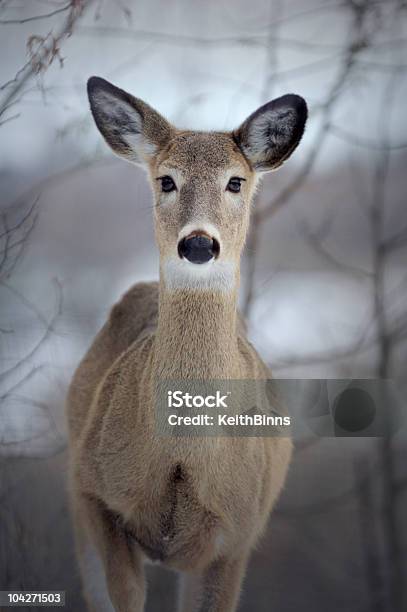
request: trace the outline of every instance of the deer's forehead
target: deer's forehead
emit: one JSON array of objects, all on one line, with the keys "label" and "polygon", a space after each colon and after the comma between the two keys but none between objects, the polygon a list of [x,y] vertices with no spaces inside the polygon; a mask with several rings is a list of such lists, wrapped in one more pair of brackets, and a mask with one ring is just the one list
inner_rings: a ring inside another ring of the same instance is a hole
[{"label": "deer's forehead", "polygon": [[241,168],[242,172],[249,170],[248,164],[230,135],[226,133],[208,133],[182,132],[175,136],[168,147],[159,160],[159,165],[172,167],[186,175],[204,175],[213,176],[214,172],[219,173],[226,171],[230,167]]}]

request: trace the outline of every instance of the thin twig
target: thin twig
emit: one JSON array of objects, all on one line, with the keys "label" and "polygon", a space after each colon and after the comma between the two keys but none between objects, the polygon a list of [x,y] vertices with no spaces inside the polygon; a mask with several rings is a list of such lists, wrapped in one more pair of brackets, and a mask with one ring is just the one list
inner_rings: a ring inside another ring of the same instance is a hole
[{"label": "thin twig", "polygon": [[72,3],[71,1],[64,6],[60,8],[44,14],[18,19],[0,19],[0,25],[16,25],[23,24],[29,22],[41,20],[53,17],[58,14],[68,11],[72,7]]}]

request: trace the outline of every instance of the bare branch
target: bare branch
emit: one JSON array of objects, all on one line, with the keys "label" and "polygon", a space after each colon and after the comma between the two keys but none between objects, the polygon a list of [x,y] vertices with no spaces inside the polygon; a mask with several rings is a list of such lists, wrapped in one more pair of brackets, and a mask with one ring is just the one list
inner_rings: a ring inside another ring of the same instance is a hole
[{"label": "bare branch", "polygon": [[11,85],[17,82],[20,76],[29,65],[30,64],[30,60],[28,60],[17,72],[15,76],[11,79],[2,85],[0,87],[0,91],[4,90],[5,89]]},{"label": "bare branch", "polygon": [[380,554],[378,547],[377,536],[377,531],[375,527],[373,501],[371,482],[371,471],[365,457],[361,456],[354,460],[354,471],[360,484],[357,493],[359,504],[359,522],[363,543],[363,547],[368,583],[369,587],[368,590],[370,601],[370,610],[373,612],[381,612],[384,606],[383,597],[384,593],[383,582],[383,577],[381,573]]},{"label": "bare branch", "polygon": [[21,113],[18,113],[9,117],[4,120],[0,121],[0,127],[7,123],[17,119],[21,116]]},{"label": "bare branch", "polygon": [[357,479],[355,484],[351,487],[342,492],[327,499],[304,505],[292,508],[280,506],[277,511],[284,516],[292,518],[300,517],[311,515],[313,516],[327,513],[332,511],[340,505],[352,502],[356,499],[361,489],[365,487],[372,474],[378,466],[376,464],[369,472],[365,472]]},{"label": "bare branch", "polygon": [[324,244],[328,232],[326,224],[322,223],[316,230],[311,230],[304,218],[299,223],[301,233],[316,252],[320,255],[331,265],[343,272],[349,273],[353,275],[371,278],[372,276],[372,272],[356,266],[339,260]]},{"label": "bare branch", "polygon": [[40,195],[36,197],[27,211],[23,214],[18,222],[10,226],[8,217],[15,210],[11,207],[1,215],[0,222],[1,229],[0,238],[0,280],[9,277],[20,259],[28,243],[28,240],[36,224],[38,217],[38,212],[37,207]]},{"label": "bare branch", "polygon": [[4,400],[8,398],[17,390],[21,387],[27,382],[36,376],[39,372],[43,370],[46,364],[41,364],[34,367],[26,374],[22,377],[14,384],[10,387],[3,393],[0,396],[0,400],[4,401]]},{"label": "bare branch", "polygon": [[380,247],[387,253],[389,253],[403,247],[407,246],[407,226],[401,227],[401,229],[391,236],[382,240]]},{"label": "bare branch", "polygon": [[407,143],[403,143],[395,144],[390,143],[387,145],[368,139],[359,137],[338,126],[334,125],[331,122],[330,128],[330,132],[334,135],[342,140],[356,146],[364,148],[370,150],[383,150],[384,148],[389,151],[398,151],[407,148]]},{"label": "bare branch", "polygon": [[45,343],[47,341],[54,329],[55,324],[62,311],[63,299],[62,286],[56,278],[54,281],[57,292],[55,309],[53,314],[49,321],[43,334],[33,347],[28,351],[24,357],[20,359],[17,363],[0,373],[0,381],[4,380],[12,374],[23,365],[29,362],[33,357]]},{"label": "bare branch", "polygon": [[72,34],[73,29],[87,8],[91,4],[92,0],[71,0],[69,4],[69,12],[64,22],[55,34],[51,33],[46,37],[36,36],[32,36],[28,41],[27,46],[29,53],[29,61],[16,73],[15,77],[7,82],[7,86],[3,86],[2,90],[6,92],[0,102],[0,115],[2,115],[12,102],[15,100],[29,80],[42,72],[58,57],[61,62],[60,51],[60,46],[64,40]]},{"label": "bare branch", "polygon": [[[374,26],[366,26],[367,17],[372,3],[345,0],[342,6],[346,6],[353,16],[353,33],[344,52],[341,68],[324,101],[318,108],[322,115],[319,128],[309,151],[302,165],[292,180],[265,206],[255,208],[253,215],[247,253],[248,270],[244,310],[248,317],[254,294],[256,248],[261,236],[259,227],[291,199],[303,185],[311,172],[327,138],[331,134],[354,145],[386,153],[407,148],[407,143],[394,144],[389,141],[373,141],[360,138],[333,124],[333,113],[337,102],[346,88],[351,76],[364,60],[360,56],[375,47],[373,41],[376,33],[382,30],[382,19],[376,19]],[[311,232],[308,227],[303,227],[305,238],[328,263],[344,271],[372,278],[372,273],[347,264],[334,256],[324,243],[324,238],[319,230],[315,233]],[[404,243],[404,233],[399,232],[387,246],[395,248]],[[392,40],[377,42],[378,46],[395,43],[394,48],[404,44],[404,39],[396,38]],[[395,69],[391,76],[395,78],[398,73]],[[400,69],[400,64],[395,64],[394,68]],[[356,342],[356,351],[361,347]],[[376,6],[383,6],[379,1]],[[379,188],[376,198],[380,192]]]},{"label": "bare branch", "polygon": [[29,22],[41,20],[53,17],[58,14],[68,11],[72,6],[71,0],[69,3],[62,7],[54,10],[50,12],[43,14],[20,19],[0,19],[0,25],[16,25],[23,24]]}]

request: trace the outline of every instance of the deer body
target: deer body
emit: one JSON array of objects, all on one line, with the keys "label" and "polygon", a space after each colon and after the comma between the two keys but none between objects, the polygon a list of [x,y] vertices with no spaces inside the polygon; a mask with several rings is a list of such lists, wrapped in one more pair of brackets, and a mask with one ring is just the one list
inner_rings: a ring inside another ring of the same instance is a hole
[{"label": "deer body", "polygon": [[[160,283],[135,285],[113,309],[108,320],[75,374],[68,397],[71,462],[72,500],[83,579],[90,611],[142,612],[145,598],[143,561],[157,561],[182,573],[179,603],[179,612],[232,612],[236,609],[240,587],[250,552],[259,537],[283,485],[292,452],[289,438],[211,437],[158,437],[155,430],[154,393],[156,380],[265,379],[271,375],[247,339],[237,309],[240,253],[247,230],[250,202],[256,183],[255,165],[267,164],[257,151],[266,123],[250,134],[251,125],[245,123],[234,136],[224,133],[178,132],[148,106],[100,79],[92,78],[89,90],[94,117],[107,142],[120,154],[148,167],[156,195],[156,232],[160,255]],[[268,166],[276,166],[295,147],[304,128],[286,144],[286,152],[268,154]],[[224,185],[232,185],[230,192],[237,195],[235,175],[245,184],[245,196],[224,196]],[[106,594],[93,585],[99,571],[107,584]],[[299,126],[297,117],[290,116],[291,131]],[[252,161],[245,155],[251,146]]]}]

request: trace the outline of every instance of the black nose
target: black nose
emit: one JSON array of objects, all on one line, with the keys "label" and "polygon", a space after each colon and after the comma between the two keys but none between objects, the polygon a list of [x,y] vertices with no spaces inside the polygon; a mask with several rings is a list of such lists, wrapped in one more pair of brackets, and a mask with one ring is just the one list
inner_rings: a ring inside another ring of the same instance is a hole
[{"label": "black nose", "polygon": [[217,241],[205,235],[197,234],[182,239],[178,245],[178,252],[181,258],[185,258],[192,263],[201,264],[206,263],[218,255],[219,251],[219,245]]}]

